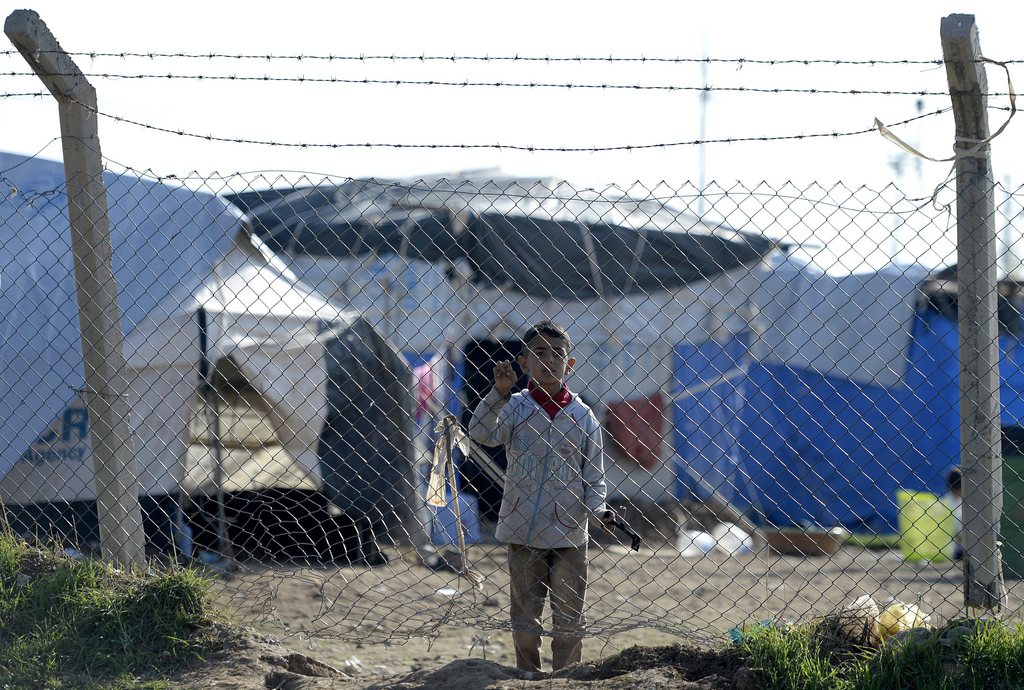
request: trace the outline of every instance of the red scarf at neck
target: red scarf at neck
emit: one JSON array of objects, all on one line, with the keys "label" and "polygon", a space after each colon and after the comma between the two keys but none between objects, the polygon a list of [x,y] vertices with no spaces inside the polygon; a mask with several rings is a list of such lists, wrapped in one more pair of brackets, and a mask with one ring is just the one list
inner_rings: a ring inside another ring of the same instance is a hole
[{"label": "red scarf at neck", "polygon": [[532,380],[528,383],[528,390],[535,401],[553,418],[572,401],[572,395],[568,388],[563,384],[562,388],[553,396],[549,395],[544,389],[536,386]]}]

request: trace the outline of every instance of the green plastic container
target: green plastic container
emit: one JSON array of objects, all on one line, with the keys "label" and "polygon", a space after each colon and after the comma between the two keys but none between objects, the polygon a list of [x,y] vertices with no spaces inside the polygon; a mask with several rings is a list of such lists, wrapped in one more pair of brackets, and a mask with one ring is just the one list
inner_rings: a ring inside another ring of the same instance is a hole
[{"label": "green plastic container", "polygon": [[906,560],[939,562],[951,560],[954,549],[955,520],[951,507],[934,493],[897,490],[899,541],[901,552]]}]

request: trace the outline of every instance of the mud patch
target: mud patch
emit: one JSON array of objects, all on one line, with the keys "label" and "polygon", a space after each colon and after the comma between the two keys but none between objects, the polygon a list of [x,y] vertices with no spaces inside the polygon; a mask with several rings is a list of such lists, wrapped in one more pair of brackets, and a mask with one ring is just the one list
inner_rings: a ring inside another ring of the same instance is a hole
[{"label": "mud patch", "polygon": [[[731,650],[704,649],[681,645],[655,647],[635,646],[600,661],[581,664],[552,675],[582,681],[596,681],[608,679],[643,670],[666,668],[677,670],[682,679],[691,682],[706,680],[708,684],[700,686],[710,688],[731,687],[733,677],[742,664],[738,655]],[[717,684],[720,679],[725,685]]]}]

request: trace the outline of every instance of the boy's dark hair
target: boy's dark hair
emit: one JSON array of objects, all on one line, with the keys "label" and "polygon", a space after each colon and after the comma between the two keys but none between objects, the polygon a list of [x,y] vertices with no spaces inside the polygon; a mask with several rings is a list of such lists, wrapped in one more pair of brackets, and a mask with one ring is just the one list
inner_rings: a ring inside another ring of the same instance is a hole
[{"label": "boy's dark hair", "polygon": [[540,336],[545,336],[549,338],[558,338],[564,340],[568,348],[571,348],[572,342],[567,330],[562,326],[550,320],[545,320],[535,324],[528,329],[523,337],[523,344],[528,347],[533,340]]},{"label": "boy's dark hair", "polygon": [[946,481],[948,490],[959,492],[961,491],[962,474],[960,467],[953,467],[947,475]]}]

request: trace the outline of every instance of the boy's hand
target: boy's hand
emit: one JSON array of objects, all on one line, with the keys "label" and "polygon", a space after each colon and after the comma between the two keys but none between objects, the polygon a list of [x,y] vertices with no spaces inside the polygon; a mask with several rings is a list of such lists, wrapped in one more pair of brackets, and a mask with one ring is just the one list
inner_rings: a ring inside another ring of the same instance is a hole
[{"label": "boy's hand", "polygon": [[612,523],[616,518],[616,514],[613,510],[609,509],[601,515],[601,521],[603,529],[608,532],[612,532],[614,528]]},{"label": "boy's hand", "polygon": [[508,360],[496,362],[494,369],[494,388],[501,396],[506,397],[510,394],[513,387],[518,377],[515,372],[512,363]]}]

